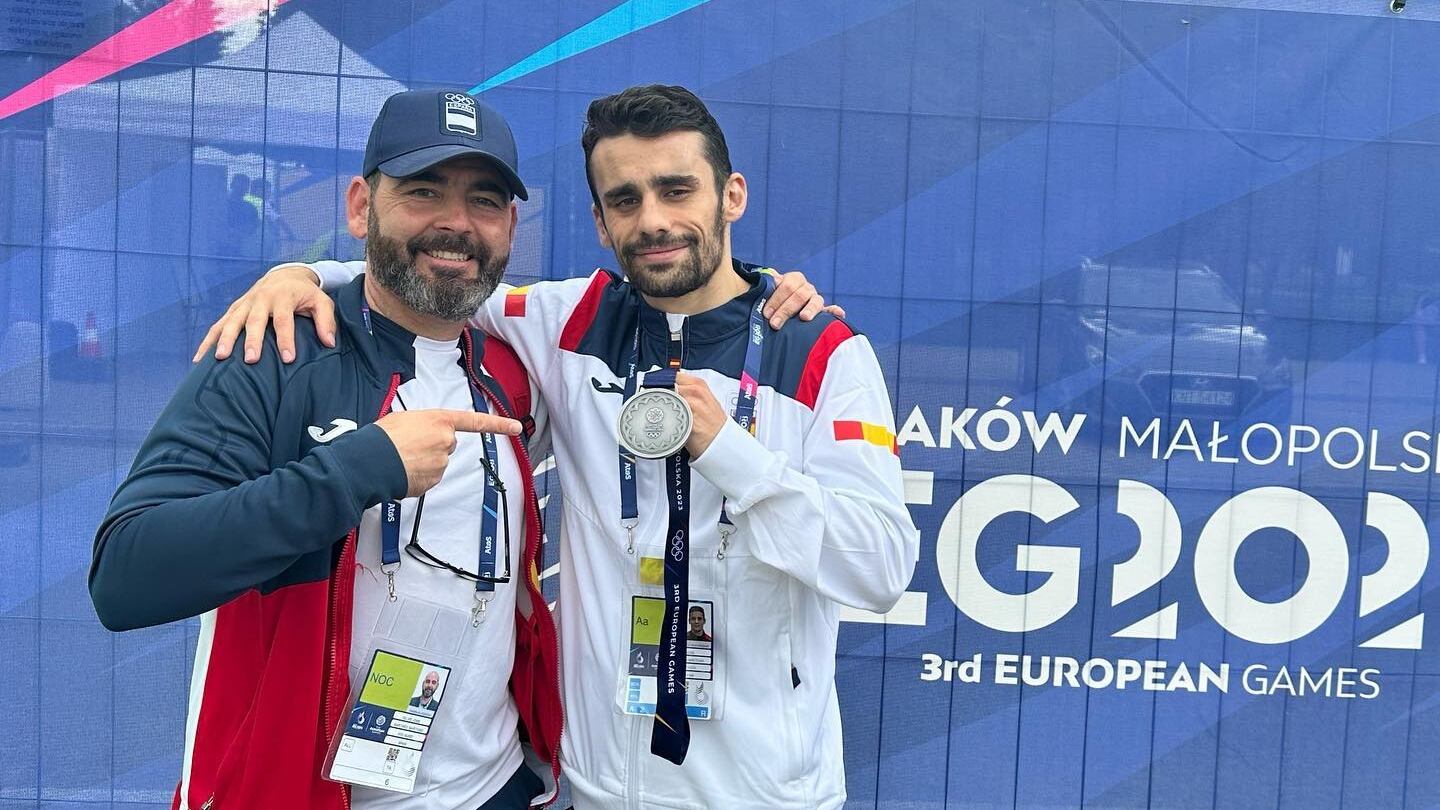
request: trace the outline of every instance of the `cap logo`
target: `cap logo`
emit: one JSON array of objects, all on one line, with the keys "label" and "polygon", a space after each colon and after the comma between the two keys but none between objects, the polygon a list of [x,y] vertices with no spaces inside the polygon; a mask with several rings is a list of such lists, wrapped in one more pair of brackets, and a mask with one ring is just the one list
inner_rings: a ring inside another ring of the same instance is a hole
[{"label": "cap logo", "polygon": [[449,132],[471,136],[478,136],[478,121],[475,100],[466,94],[452,92],[444,94],[443,100],[444,122],[444,129]]}]

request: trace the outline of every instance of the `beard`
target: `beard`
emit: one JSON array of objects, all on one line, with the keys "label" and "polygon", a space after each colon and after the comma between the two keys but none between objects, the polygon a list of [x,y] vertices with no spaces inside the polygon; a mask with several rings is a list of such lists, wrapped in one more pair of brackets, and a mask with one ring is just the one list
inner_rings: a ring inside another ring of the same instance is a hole
[{"label": "beard", "polygon": [[[366,246],[367,270],[377,282],[415,312],[449,322],[466,322],[498,286],[508,262],[509,253],[495,254],[485,245],[461,235],[438,233],[413,237],[404,244],[381,233],[375,209],[372,205],[368,218]],[[443,271],[429,278],[415,267],[419,253],[428,250],[460,252],[472,256],[478,266],[474,279]]]},{"label": "beard", "polygon": [[[644,235],[616,251],[617,260],[626,276],[642,294],[658,298],[673,298],[685,295],[701,288],[711,279],[721,264],[725,225],[723,205],[717,204],[715,218],[706,241],[702,245],[699,235],[653,238]],[[683,258],[664,265],[637,265],[635,260],[639,250],[688,246]]]}]

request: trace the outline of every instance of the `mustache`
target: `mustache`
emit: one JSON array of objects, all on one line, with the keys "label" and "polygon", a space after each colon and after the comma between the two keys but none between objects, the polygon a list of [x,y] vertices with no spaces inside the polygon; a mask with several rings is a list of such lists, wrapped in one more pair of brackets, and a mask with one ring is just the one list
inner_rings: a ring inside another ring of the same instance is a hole
[{"label": "mustache", "polygon": [[442,251],[463,253],[477,258],[483,263],[488,259],[488,251],[482,246],[463,234],[450,234],[439,233],[416,236],[407,241],[406,246],[412,260],[422,251]]},{"label": "mustache", "polygon": [[680,237],[651,237],[643,236],[625,246],[622,252],[627,259],[633,259],[641,250],[662,249],[667,249],[679,247],[695,247],[698,243],[698,236],[688,235]]}]

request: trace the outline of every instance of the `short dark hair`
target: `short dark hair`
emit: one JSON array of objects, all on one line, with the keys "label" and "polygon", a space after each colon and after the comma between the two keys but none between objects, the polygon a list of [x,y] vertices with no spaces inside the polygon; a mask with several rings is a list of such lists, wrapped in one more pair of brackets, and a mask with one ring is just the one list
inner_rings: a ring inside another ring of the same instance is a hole
[{"label": "short dark hair", "polygon": [[652,84],[631,87],[621,92],[594,100],[588,107],[581,142],[585,157],[587,179],[594,203],[599,206],[599,198],[590,170],[590,158],[596,143],[605,138],[630,134],[643,138],[654,138],[678,131],[694,131],[700,133],[705,143],[705,155],[714,172],[718,187],[722,187],[732,171],[728,147],[719,124],[702,101],[691,91],[681,86]]}]

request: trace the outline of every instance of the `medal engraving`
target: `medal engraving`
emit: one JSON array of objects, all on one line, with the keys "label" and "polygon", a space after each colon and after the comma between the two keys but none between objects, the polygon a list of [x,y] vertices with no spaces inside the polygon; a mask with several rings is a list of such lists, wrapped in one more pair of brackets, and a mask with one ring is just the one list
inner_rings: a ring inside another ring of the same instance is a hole
[{"label": "medal engraving", "polygon": [[642,390],[623,405],[618,422],[618,435],[620,443],[636,456],[649,459],[662,458],[673,454],[683,446],[691,431],[693,418],[690,407],[680,395],[669,389],[655,388]]}]

